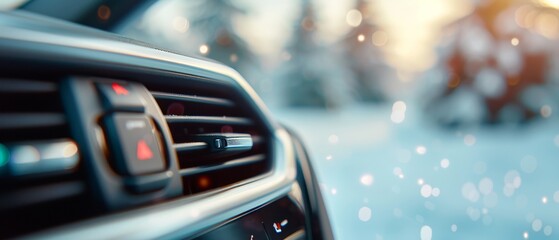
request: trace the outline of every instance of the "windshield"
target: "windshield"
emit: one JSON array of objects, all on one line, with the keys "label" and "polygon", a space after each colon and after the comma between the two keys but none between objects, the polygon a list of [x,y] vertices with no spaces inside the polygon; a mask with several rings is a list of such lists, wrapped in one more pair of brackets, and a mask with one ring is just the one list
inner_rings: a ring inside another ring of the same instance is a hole
[{"label": "windshield", "polygon": [[303,0],[268,1],[248,0],[169,0],[157,2],[141,15],[127,22],[119,31],[127,36],[195,55],[215,59],[238,70],[261,96],[277,118],[300,134],[307,145],[321,185],[336,237],[342,239],[555,239],[559,234],[559,160],[559,126],[558,122],[559,93],[559,2],[554,0],[521,1],[511,0],[357,0],[353,1]]}]

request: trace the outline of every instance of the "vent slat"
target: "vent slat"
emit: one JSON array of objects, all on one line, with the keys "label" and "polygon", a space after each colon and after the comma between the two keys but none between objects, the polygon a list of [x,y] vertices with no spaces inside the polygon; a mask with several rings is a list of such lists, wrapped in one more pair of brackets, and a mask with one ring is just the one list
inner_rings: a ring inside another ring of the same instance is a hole
[{"label": "vent slat", "polygon": [[233,117],[222,117],[200,116],[182,116],[166,115],[165,117],[168,123],[172,124],[175,123],[186,123],[219,124],[242,125],[252,125],[253,121],[247,118]]},{"label": "vent slat", "polygon": [[[266,140],[268,136],[259,120],[252,111],[250,104],[244,101],[235,89],[195,88],[177,88],[170,91],[155,86],[156,90],[151,92],[163,114],[171,132],[171,136],[174,142],[173,147],[178,158],[179,170],[183,181],[185,193],[193,194],[232,185],[265,173],[271,169],[269,147]],[[232,135],[239,135],[235,139]]]},{"label": "vent slat", "polygon": [[0,79],[0,156],[0,213],[3,217],[1,221],[0,239],[18,237],[24,234],[77,221],[101,213],[96,207],[95,200],[91,198],[89,185],[86,179],[86,169],[81,163],[78,144],[72,139],[72,135],[62,99],[61,79],[45,76],[46,79],[18,79],[14,78]]},{"label": "vent slat", "polygon": [[16,80],[2,79],[0,83],[2,87],[0,89],[0,93],[27,93],[25,94],[34,93],[55,93],[57,90],[57,85],[53,83],[47,82],[28,80],[24,80],[20,79]]},{"label": "vent slat", "polygon": [[12,209],[18,207],[58,200],[64,198],[68,198],[82,194],[85,192],[85,184],[79,181],[71,181],[67,182],[63,182],[21,189],[13,192],[3,193],[3,196],[0,200],[0,210]]},{"label": "vent slat", "polygon": [[189,168],[180,170],[180,174],[183,176],[190,176],[202,173],[221,170],[255,163],[265,160],[265,154],[259,154],[239,159],[231,160],[219,165],[205,166],[201,167]]},{"label": "vent slat", "polygon": [[185,143],[173,144],[173,148],[178,152],[186,152],[198,150],[202,150],[208,148],[207,143],[203,142],[191,142],[189,143]]},{"label": "vent slat", "polygon": [[227,107],[233,107],[236,105],[231,101],[226,99],[218,98],[207,97],[203,97],[188,95],[177,94],[157,92],[152,92],[153,97],[158,100],[170,100],[186,102],[206,104]]},{"label": "vent slat", "polygon": [[61,113],[0,113],[0,130],[5,129],[14,129],[29,128],[50,127],[61,126],[66,124],[65,116]]}]

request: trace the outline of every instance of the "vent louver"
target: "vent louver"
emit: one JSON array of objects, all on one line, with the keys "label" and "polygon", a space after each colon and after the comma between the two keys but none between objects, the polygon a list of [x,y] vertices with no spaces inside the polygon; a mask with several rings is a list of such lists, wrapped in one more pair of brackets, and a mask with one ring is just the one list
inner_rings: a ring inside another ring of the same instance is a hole
[{"label": "vent louver", "polygon": [[89,213],[84,207],[88,201],[86,196],[86,187],[82,175],[78,169],[79,162],[78,147],[71,138],[57,84],[43,81],[0,79],[0,197],[0,226],[0,239],[64,223],[80,218]]},{"label": "vent louver", "polygon": [[270,149],[267,133],[242,98],[235,95],[235,91],[205,91],[203,96],[191,94],[197,92],[190,89],[179,93],[157,89],[157,91],[152,90],[152,94],[166,118],[174,143],[173,147],[178,156],[185,193],[197,193],[212,189],[229,186],[264,174],[270,170],[269,154]]}]

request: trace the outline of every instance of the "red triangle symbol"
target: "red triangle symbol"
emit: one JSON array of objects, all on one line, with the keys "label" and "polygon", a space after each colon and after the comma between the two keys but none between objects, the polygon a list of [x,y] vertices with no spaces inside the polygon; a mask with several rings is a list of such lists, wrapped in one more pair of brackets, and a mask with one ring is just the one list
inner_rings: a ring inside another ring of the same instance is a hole
[{"label": "red triangle symbol", "polygon": [[118,95],[128,95],[128,93],[129,93],[127,89],[121,85],[117,84],[118,83],[113,83],[112,86],[114,92]]},{"label": "red triangle symbol", "polygon": [[153,153],[149,146],[147,144],[145,140],[142,139],[137,142],[137,159],[142,161],[151,159],[153,157]]}]

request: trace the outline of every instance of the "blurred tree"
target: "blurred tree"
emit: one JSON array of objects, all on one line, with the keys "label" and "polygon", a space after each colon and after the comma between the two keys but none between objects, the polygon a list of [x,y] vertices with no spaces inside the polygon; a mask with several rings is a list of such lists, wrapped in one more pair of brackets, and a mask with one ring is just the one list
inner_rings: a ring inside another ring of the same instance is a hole
[{"label": "blurred tree", "polygon": [[253,85],[256,79],[260,79],[262,73],[259,58],[253,53],[251,48],[240,36],[234,24],[236,19],[247,14],[249,10],[235,0],[193,0],[189,1],[177,0],[168,0],[155,4],[142,18],[138,23],[131,27],[125,28],[124,34],[148,41],[164,47],[168,47],[183,54],[207,57],[221,62],[239,71]]},{"label": "blurred tree", "polygon": [[[507,122],[519,122],[531,119],[538,114],[548,118],[545,108],[556,103],[552,101],[541,100],[541,91],[536,95],[532,89],[539,88],[547,84],[548,73],[551,69],[550,61],[553,51],[549,51],[553,45],[550,40],[538,33],[519,25],[519,19],[518,9],[523,6],[514,4],[513,0],[497,0],[480,3],[471,14],[451,24],[446,30],[452,32],[444,40],[448,42],[447,49],[441,50],[439,67],[444,72],[446,88],[436,97],[430,103],[435,112],[435,117],[445,124],[462,124],[464,120],[472,122],[498,123]],[[540,8],[530,4],[523,7]]]},{"label": "blurred tree", "polygon": [[239,35],[233,24],[236,17],[246,14],[247,10],[242,8],[232,0],[198,0],[187,6],[191,9],[196,9],[196,11],[189,10],[192,14],[190,21],[191,30],[203,43],[197,47],[197,54],[219,61],[239,71],[249,82],[254,83],[260,73],[261,68],[258,57],[254,54],[249,46]]},{"label": "blurred tree", "polygon": [[345,51],[345,55],[346,63],[353,73],[356,81],[356,88],[357,98],[362,101],[373,102],[382,102],[386,97],[383,91],[383,82],[389,80],[392,69],[385,61],[383,53],[379,46],[385,45],[388,40],[387,34],[374,24],[370,15],[370,5],[368,1],[364,0],[358,0],[356,9],[361,15],[362,20],[351,24],[358,24],[358,26],[352,28],[350,32],[341,40],[341,46]]},{"label": "blurred tree", "polygon": [[285,62],[278,68],[277,75],[279,84],[283,89],[286,106],[307,107],[336,108],[351,100],[350,99],[352,82],[353,78],[350,71],[346,68],[340,55],[334,48],[318,43],[316,20],[313,7],[309,0],[302,0],[302,12],[300,17],[297,22],[293,36],[288,45],[284,54],[284,58]]}]

